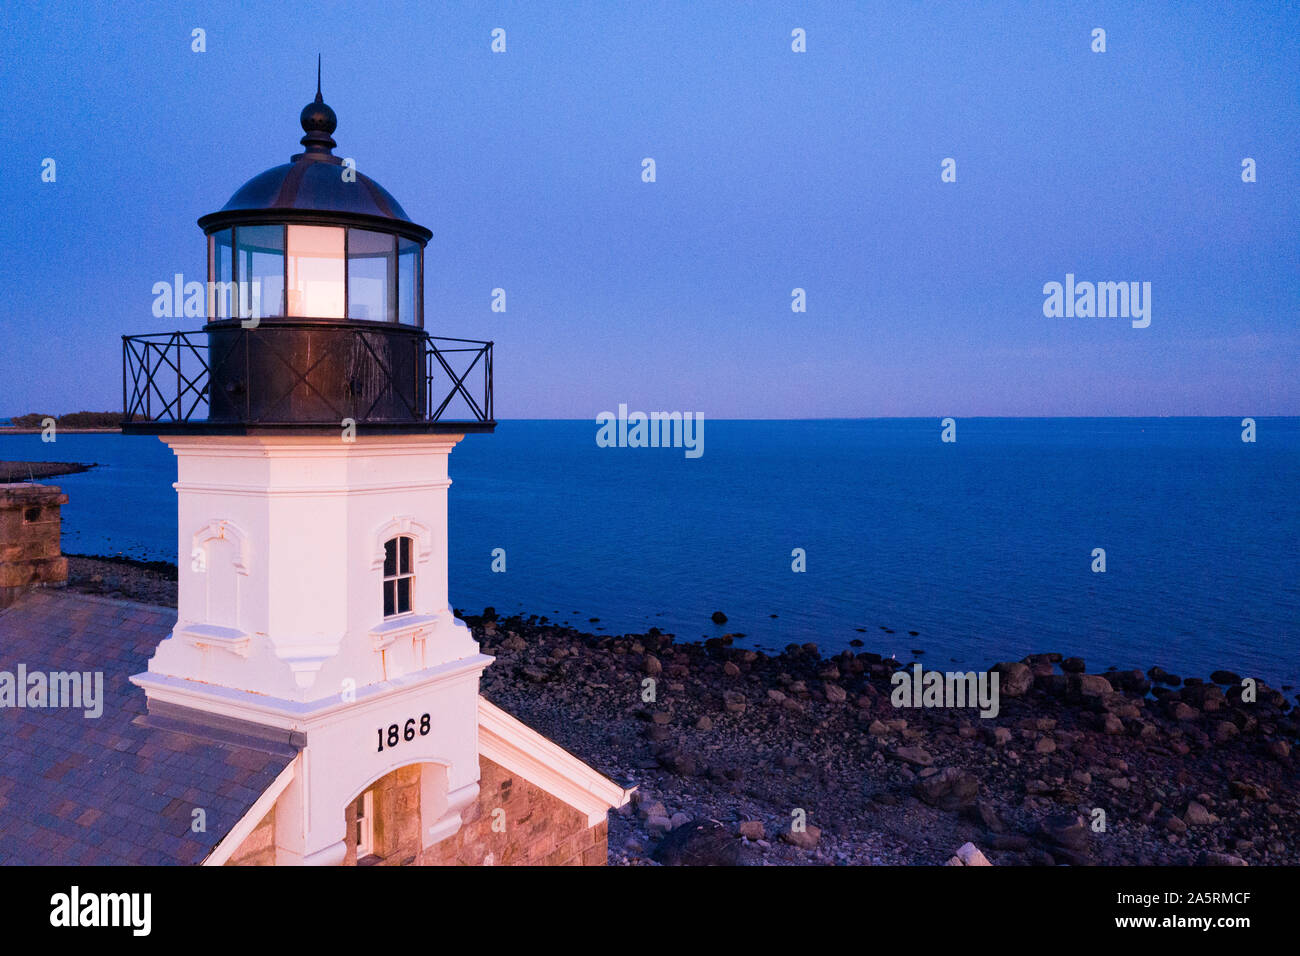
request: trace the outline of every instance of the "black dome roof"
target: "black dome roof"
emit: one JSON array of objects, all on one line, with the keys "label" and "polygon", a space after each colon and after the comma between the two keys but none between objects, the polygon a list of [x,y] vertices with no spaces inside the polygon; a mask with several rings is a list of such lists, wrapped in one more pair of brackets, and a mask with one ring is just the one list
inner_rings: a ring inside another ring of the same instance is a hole
[{"label": "black dome roof", "polygon": [[252,178],[237,190],[221,211],[305,209],[351,213],[395,219],[410,222],[406,212],[392,195],[374,180],[355,170],[355,182],[344,181],[339,157],[330,156],[320,157],[305,152],[294,158],[292,162],[269,169]]},{"label": "black dome roof", "polygon": [[306,149],[290,158],[290,162],[267,170],[250,179],[239,188],[220,211],[201,217],[197,222],[207,233],[234,223],[268,218],[342,221],[384,228],[427,241],[432,234],[424,227],[413,223],[403,208],[389,192],[371,178],[353,168],[345,179],[342,159],[331,153],[336,144],[331,136],[337,124],[335,113],[322,99],[318,84],[316,99],[301,110],[300,121],[305,134],[300,141]]}]

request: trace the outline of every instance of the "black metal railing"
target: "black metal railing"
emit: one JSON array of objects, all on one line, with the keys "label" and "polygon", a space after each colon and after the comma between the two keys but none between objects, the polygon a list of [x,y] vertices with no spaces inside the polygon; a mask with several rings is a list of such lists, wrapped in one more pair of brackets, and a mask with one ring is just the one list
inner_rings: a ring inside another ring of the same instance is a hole
[{"label": "black metal railing", "polygon": [[490,426],[494,424],[492,342],[433,336],[412,327],[313,321],[283,321],[246,328],[232,321],[201,330],[123,336],[123,426],[224,424],[273,426],[336,425],[348,418],[360,425]]}]

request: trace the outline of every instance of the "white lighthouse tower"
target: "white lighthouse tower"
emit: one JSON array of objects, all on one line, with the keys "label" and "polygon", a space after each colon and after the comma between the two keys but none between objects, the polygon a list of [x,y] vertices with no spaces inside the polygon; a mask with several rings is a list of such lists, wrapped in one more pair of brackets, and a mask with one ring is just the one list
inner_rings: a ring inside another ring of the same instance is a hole
[{"label": "white lighthouse tower", "polygon": [[336,118],[317,90],[316,99],[301,112],[303,152],[248,181],[220,211],[200,218],[208,249],[207,325],[200,331],[124,337],[126,432],[160,435],[178,461],[178,621],[136,682],[147,694],[150,719],[204,724],[214,732],[299,748],[296,773],[274,800],[276,856],[281,862],[340,864],[349,845],[343,808],[393,769],[419,765],[421,842],[427,847],[455,831],[479,787],[478,683],[487,658],[448,605],[448,455],[467,432],[492,432],[491,343],[432,338],[424,329],[422,256],[431,231],[411,221],[391,194],[333,154]]}]

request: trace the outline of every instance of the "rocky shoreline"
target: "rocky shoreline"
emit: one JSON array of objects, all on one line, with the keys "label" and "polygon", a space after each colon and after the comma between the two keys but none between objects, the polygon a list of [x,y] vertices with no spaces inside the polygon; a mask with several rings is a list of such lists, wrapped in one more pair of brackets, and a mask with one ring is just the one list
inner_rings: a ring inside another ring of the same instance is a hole
[{"label": "rocky shoreline", "polygon": [[[1088,674],[1083,660],[1047,653],[994,666],[1001,684],[998,716],[983,719],[976,708],[894,707],[891,677],[904,664],[865,650],[823,656],[813,644],[791,645],[778,655],[734,646],[730,637],[680,644],[669,634],[595,636],[536,617],[499,618],[487,608],[482,615],[462,615],[495,663],[483,674],[483,694],[608,775],[637,788],[633,804],[610,816],[609,855],[611,864],[836,865],[941,864],[982,865],[1300,865],[1300,721],[1286,695],[1259,682],[1248,702],[1239,675],[1219,671],[1206,680],[1175,676],[1159,669]],[[70,584],[174,607],[174,579],[122,560],[106,565],[83,564]]]},{"label": "rocky shoreline", "polygon": [[82,473],[99,466],[95,463],[7,461],[0,461],[0,483],[11,483],[43,480],[62,475]]}]

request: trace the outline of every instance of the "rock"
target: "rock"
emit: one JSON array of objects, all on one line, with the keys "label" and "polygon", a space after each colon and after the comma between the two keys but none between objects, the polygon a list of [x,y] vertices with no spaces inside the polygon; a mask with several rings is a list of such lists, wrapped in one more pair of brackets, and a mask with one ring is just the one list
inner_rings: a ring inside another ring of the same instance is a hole
[{"label": "rock", "polygon": [[1234,723],[1225,720],[1217,722],[1215,726],[1214,738],[1217,743],[1223,743],[1239,734],[1239,729]]},{"label": "rock", "polygon": [[1048,694],[1054,696],[1062,696],[1068,691],[1069,679],[1070,675],[1062,674],[1054,674],[1037,679],[1034,684]]},{"label": "rock", "polygon": [[1184,822],[1190,826],[1206,826],[1213,825],[1219,822],[1219,818],[1210,812],[1207,808],[1197,801],[1191,801],[1183,817]]},{"label": "rock", "polygon": [[977,800],[974,806],[975,816],[989,831],[996,834],[1005,831],[1005,825],[998,815],[994,806],[987,801]]},{"label": "rock", "polygon": [[1069,692],[1074,696],[1081,698],[1100,698],[1112,693],[1114,689],[1108,680],[1098,675],[1080,674],[1074,674],[1069,677]]},{"label": "rock", "polygon": [[1244,799],[1251,799],[1263,802],[1269,800],[1269,791],[1265,787],[1249,782],[1237,780],[1233,780],[1230,785],[1231,792]]},{"label": "rock", "polygon": [[542,683],[548,680],[548,676],[547,672],[537,667],[530,665],[522,667],[521,672],[525,679],[533,683]]},{"label": "rock", "polygon": [[1027,850],[1031,844],[1030,838],[1024,834],[996,834],[991,837],[989,844],[992,849],[1005,851],[1020,852]]},{"label": "rock", "polygon": [[1206,851],[1198,857],[1197,864],[1203,866],[1248,866],[1247,861],[1238,856],[1222,852]]},{"label": "rock", "polygon": [[666,711],[657,711],[652,714],[652,722],[657,725],[668,725],[672,720],[672,714]]},{"label": "rock", "polygon": [[945,768],[930,776],[917,781],[913,788],[913,794],[929,805],[946,810],[955,810],[974,805],[979,793],[979,780],[968,772],[957,768]]},{"label": "rock", "polygon": [[1172,716],[1179,721],[1186,721],[1198,718],[1200,715],[1196,709],[1181,701],[1177,701],[1172,708]]},{"label": "rock", "polygon": [[1214,684],[1229,685],[1240,685],[1243,679],[1237,674],[1233,672],[1225,670],[1216,670],[1210,675],[1210,679]]},{"label": "rock", "polygon": [[1124,733],[1124,726],[1120,718],[1112,714],[1106,714],[1103,719],[1102,726],[1103,733],[1110,735],[1117,735]]},{"label": "rock", "polygon": [[885,724],[876,718],[870,724],[868,728],[868,733],[873,736],[878,737],[882,737],[887,735],[889,731]]},{"label": "rock", "polygon": [[1012,733],[1010,729],[1005,727],[998,727],[993,729],[993,738],[996,745],[1000,746],[1004,746],[1010,742],[1012,738]]},{"label": "rock", "polygon": [[1154,666],[1148,670],[1147,675],[1153,683],[1173,686],[1177,686],[1182,683],[1181,678],[1166,671],[1162,667]]},{"label": "rock", "polygon": [[643,667],[646,674],[652,676],[657,676],[661,674],[663,669],[661,663],[658,658],[651,654],[646,654],[643,659]]},{"label": "rock", "polygon": [[1137,695],[1144,695],[1150,690],[1151,684],[1150,680],[1138,668],[1133,670],[1107,672],[1106,678],[1113,686],[1130,693]]},{"label": "rock", "polygon": [[1049,736],[1044,735],[1035,742],[1035,752],[1041,754],[1049,754],[1055,752],[1057,748],[1055,741]]},{"label": "rock", "polygon": [[1171,816],[1165,821],[1164,825],[1167,830],[1173,834],[1180,835],[1186,832],[1187,828],[1187,824],[1180,818],[1176,816]]},{"label": "rock", "polygon": [[1046,839],[1058,846],[1077,851],[1085,848],[1089,841],[1089,831],[1081,815],[1075,814],[1052,814],[1045,818],[1041,825],[1041,832]]},{"label": "rock", "polygon": [[723,697],[726,710],[733,713],[743,713],[747,705],[747,698],[743,694],[733,691],[725,691]]},{"label": "rock", "polygon": [[660,815],[656,815],[648,818],[646,822],[647,829],[651,834],[656,836],[664,834],[668,832],[672,829],[672,824],[670,818]]},{"label": "rock", "polygon": [[827,701],[831,703],[843,703],[847,698],[847,692],[836,684],[828,683],[824,685],[824,691]]},{"label": "rock", "polygon": [[647,800],[643,799],[638,806],[638,815],[644,820],[654,816],[659,816],[668,817],[668,813],[665,806],[661,801],[655,800]]},{"label": "rock", "polygon": [[673,814],[670,820],[670,826],[674,830],[686,824],[691,822],[691,817],[683,812],[678,812]]},{"label": "rock", "polygon": [[1070,657],[1063,660],[1060,665],[1062,671],[1071,674],[1078,673],[1082,673],[1086,671],[1085,661],[1081,658],[1077,657]]},{"label": "rock", "polygon": [[1034,674],[1029,666],[1020,662],[1002,662],[994,665],[991,670],[998,673],[999,677],[998,691],[999,695],[1011,698],[1023,696],[1030,688],[1034,681]]},{"label": "rock", "polygon": [[734,663],[730,661],[726,661],[723,668],[725,674],[730,677],[738,677],[741,673],[740,668]]},{"label": "rock", "polygon": [[753,820],[748,820],[740,823],[738,830],[740,836],[755,841],[765,839],[765,829],[764,825],[761,821]]},{"label": "rock", "polygon": [[716,611],[710,616],[713,623],[721,625],[727,622],[728,618],[722,611]]},{"label": "rock", "polygon": [[785,842],[801,849],[808,850],[816,848],[820,839],[820,829],[812,824],[807,824],[804,829],[797,831],[789,828],[781,833],[780,839]]},{"label": "rock", "polygon": [[1292,748],[1286,740],[1278,738],[1268,742],[1267,747],[1269,753],[1275,757],[1285,760],[1290,756]]},{"label": "rock", "polygon": [[980,850],[971,842],[967,842],[960,847],[956,852],[956,856],[963,865],[970,866],[990,866],[992,865]]},{"label": "rock", "polygon": [[697,721],[695,725],[696,729],[703,731],[708,731],[712,730],[712,722],[708,715],[702,715]]},{"label": "rock", "polygon": [[684,824],[674,829],[661,841],[652,854],[652,859],[666,866],[736,866],[744,864],[743,846],[727,828],[716,822],[695,820]]},{"label": "rock", "polygon": [[893,755],[910,764],[922,767],[928,767],[933,765],[933,757],[921,747],[904,746],[896,749]]}]

